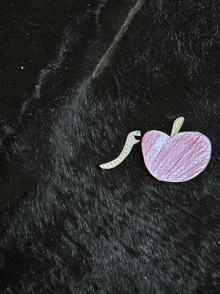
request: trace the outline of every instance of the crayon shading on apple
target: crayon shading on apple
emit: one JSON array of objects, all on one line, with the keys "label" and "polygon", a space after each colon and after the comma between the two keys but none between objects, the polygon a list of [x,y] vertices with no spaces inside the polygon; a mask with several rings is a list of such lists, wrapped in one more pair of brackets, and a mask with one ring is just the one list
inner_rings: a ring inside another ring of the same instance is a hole
[{"label": "crayon shading on apple", "polygon": [[203,171],[207,166],[211,157],[211,142],[206,136],[198,132],[178,132],[182,125],[185,118],[181,117],[174,121],[171,137],[162,132],[154,130],[146,133],[142,139],[142,151],[145,164],[148,170],[154,177],[160,181],[173,182],[182,182],[187,181],[195,177]]}]

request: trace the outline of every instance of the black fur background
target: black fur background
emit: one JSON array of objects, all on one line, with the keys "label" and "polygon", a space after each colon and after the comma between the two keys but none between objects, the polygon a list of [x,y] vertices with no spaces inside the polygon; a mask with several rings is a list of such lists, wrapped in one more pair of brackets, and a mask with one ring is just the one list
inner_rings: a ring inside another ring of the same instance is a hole
[{"label": "black fur background", "polygon": [[[2,59],[1,72],[2,77],[0,103],[0,160],[1,210],[0,229],[0,293],[53,293],[152,294],[176,293],[183,294],[220,294],[220,174],[220,141],[219,137],[220,91],[220,5],[218,0],[190,0],[174,1],[164,0],[146,1],[133,18],[119,43],[114,49],[108,62],[97,77],[93,78],[92,73],[119,31],[131,9],[136,4],[136,0],[94,0],[90,1],[52,0],[36,0],[16,1],[8,0],[1,3],[1,55]],[[213,149],[211,160],[206,170],[193,180],[185,183],[171,183],[159,182],[150,175],[144,165],[140,144],[136,145],[126,160],[113,170],[101,170],[98,165],[115,158],[120,153],[128,133],[137,129],[144,133],[153,129],[170,133],[174,119],[180,116],[186,117],[181,131],[199,131],[211,139]]]}]

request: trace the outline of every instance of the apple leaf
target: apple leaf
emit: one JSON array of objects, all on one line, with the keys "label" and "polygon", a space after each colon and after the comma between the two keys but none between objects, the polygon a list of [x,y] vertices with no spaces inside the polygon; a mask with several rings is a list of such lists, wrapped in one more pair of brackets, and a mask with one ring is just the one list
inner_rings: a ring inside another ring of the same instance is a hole
[{"label": "apple leaf", "polygon": [[177,134],[182,126],[184,121],[184,117],[180,117],[178,118],[174,121],[172,130],[171,134],[171,138],[172,137]]}]

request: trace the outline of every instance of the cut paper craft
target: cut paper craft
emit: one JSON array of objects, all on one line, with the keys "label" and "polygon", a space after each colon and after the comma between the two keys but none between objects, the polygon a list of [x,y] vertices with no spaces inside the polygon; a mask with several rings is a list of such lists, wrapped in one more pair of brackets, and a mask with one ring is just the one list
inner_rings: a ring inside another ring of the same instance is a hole
[{"label": "cut paper craft", "polygon": [[184,120],[184,118],[182,117],[180,117],[178,118],[174,121],[172,130],[171,134],[171,138],[172,137],[178,133],[183,124]]},{"label": "cut paper craft", "polygon": [[153,177],[160,181],[171,182],[185,182],[195,177],[203,171],[207,166],[211,157],[211,149],[212,149],[210,140],[204,135],[198,132],[182,132],[178,133],[183,123],[184,119],[182,116],[174,121],[171,137],[162,132],[155,130],[145,133],[142,139],[142,151],[146,167]]},{"label": "cut paper craft", "polygon": [[128,134],[124,147],[122,151],[118,157],[114,160],[101,165],[99,166],[103,169],[110,169],[115,167],[118,165],[127,157],[131,150],[134,144],[136,144],[141,141],[135,138],[135,136],[141,136],[141,132],[139,131],[133,131]]}]

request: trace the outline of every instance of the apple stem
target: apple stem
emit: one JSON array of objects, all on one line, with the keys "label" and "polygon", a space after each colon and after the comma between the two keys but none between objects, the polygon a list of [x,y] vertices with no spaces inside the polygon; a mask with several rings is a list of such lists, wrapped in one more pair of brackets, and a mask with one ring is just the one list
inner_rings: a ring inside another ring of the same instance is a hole
[{"label": "apple stem", "polygon": [[171,138],[172,137],[177,134],[182,126],[184,121],[184,117],[180,117],[178,118],[174,121],[172,130],[171,134]]}]

